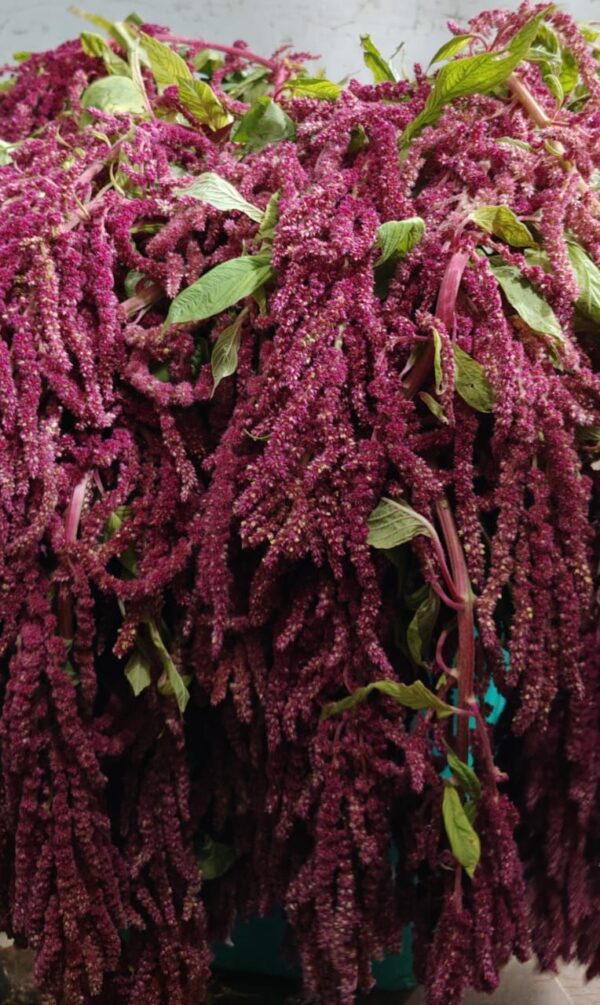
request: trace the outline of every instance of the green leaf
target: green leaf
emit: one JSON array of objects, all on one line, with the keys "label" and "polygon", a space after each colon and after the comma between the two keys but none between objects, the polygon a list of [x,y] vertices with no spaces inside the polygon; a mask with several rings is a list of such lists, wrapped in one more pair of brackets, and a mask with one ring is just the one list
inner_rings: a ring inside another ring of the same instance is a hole
[{"label": "green leaf", "polygon": [[234,142],[245,145],[246,152],[257,152],[269,145],[288,139],[294,139],[296,132],[294,123],[281,107],[269,97],[264,96],[258,99],[232,130],[231,138]]},{"label": "green leaf", "polygon": [[368,519],[369,531],[367,541],[371,546],[380,549],[392,548],[410,541],[417,536],[435,537],[436,533],[430,522],[406,503],[383,497]]},{"label": "green leaf", "polygon": [[445,105],[458,98],[469,96],[476,93],[487,93],[503,83],[526,55],[537,33],[539,25],[548,12],[547,8],[531,19],[513,38],[504,54],[496,52],[485,52],[469,57],[460,58],[445,64],[437,73],[433,87],[422,111],[405,130],[401,138],[401,145],[405,145],[426,126],[435,123]]},{"label": "green leaf", "polygon": [[211,76],[215,69],[220,68],[224,63],[224,56],[215,50],[207,48],[195,53],[191,58],[192,63],[194,67],[198,72],[202,72],[206,75]]},{"label": "green leaf", "polygon": [[163,667],[164,681],[159,680],[158,687],[159,692],[164,695],[174,695],[181,713],[184,713],[190,696],[185,680],[180,674],[165,646],[155,620],[151,618],[144,622],[148,628],[151,642]]},{"label": "green leaf", "polygon": [[488,380],[483,366],[475,360],[458,345],[454,342],[453,346],[455,365],[455,383],[456,391],[470,407],[479,412],[492,412],[495,400],[492,388]]},{"label": "green leaf", "polygon": [[415,614],[409,624],[407,631],[407,643],[410,654],[415,662],[420,666],[424,666],[424,653],[431,640],[434,628],[439,612],[440,604],[439,599],[430,587],[426,597],[417,609]]},{"label": "green leaf", "polygon": [[323,709],[321,715],[321,721],[327,720],[333,716],[352,709],[366,700],[371,693],[377,692],[391,698],[396,704],[416,710],[432,709],[441,718],[445,718],[455,713],[457,709],[443,701],[432,692],[420,681],[415,681],[411,686],[387,680],[374,682],[364,687],[359,688],[350,695],[339,701],[328,704]]},{"label": "green leaf", "polygon": [[564,94],[568,94],[576,87],[579,77],[579,67],[576,58],[570,50],[564,50],[562,56],[562,61],[559,73],[559,78]]},{"label": "green leaf", "polygon": [[446,785],[444,789],[443,804],[443,816],[446,831],[453,855],[466,872],[472,878],[481,856],[481,847],[479,838],[468,818],[458,792],[452,785]]},{"label": "green leaf", "polygon": [[263,220],[264,214],[262,210],[247,201],[232,184],[213,172],[207,172],[194,179],[191,185],[176,190],[179,195],[192,196],[211,205],[215,208],[224,211],[236,210],[243,213],[254,221],[259,223]]},{"label": "green leaf", "polygon": [[449,59],[454,56],[464,48],[471,40],[473,36],[469,34],[463,35],[455,36],[439,48],[430,62],[430,66],[436,63]]},{"label": "green leaf", "polygon": [[442,394],[443,384],[443,372],[441,351],[442,347],[441,337],[437,329],[433,328],[432,331],[432,335],[434,350],[434,367],[435,389],[438,395]]},{"label": "green leaf", "polygon": [[500,238],[515,247],[534,247],[537,243],[528,228],[516,216],[510,207],[503,205],[487,205],[480,207],[471,213],[470,217],[480,228],[488,233]]},{"label": "green leaf", "polygon": [[12,57],[16,62],[21,63],[26,61],[34,54],[30,51],[17,51],[12,54]]},{"label": "green leaf", "polygon": [[197,120],[215,132],[230,124],[234,119],[224,107],[211,88],[207,83],[197,80],[180,80],[179,85],[179,96],[182,103]]},{"label": "green leaf", "polygon": [[273,273],[270,261],[270,255],[260,254],[256,256],[245,255],[222,263],[209,270],[194,283],[181,292],[171,304],[166,318],[165,327],[175,324],[201,321],[220,313],[251,294],[271,277]]},{"label": "green leaf", "polygon": [[213,379],[213,395],[221,380],[231,375],[236,371],[238,363],[238,353],[241,336],[241,328],[242,316],[246,312],[242,312],[235,321],[220,333],[214,345],[211,355],[211,367]]},{"label": "green leaf", "polygon": [[433,396],[426,392],[419,392],[419,397],[436,418],[443,424],[448,424],[448,420],[441,405]]},{"label": "green leaf", "polygon": [[338,84],[323,78],[298,77],[286,82],[286,88],[290,89],[294,96],[313,98],[321,100],[334,101],[338,98],[342,91],[342,87]]},{"label": "green leaf", "polygon": [[146,107],[143,94],[130,76],[113,75],[99,79],[90,84],[83,94],[81,102],[84,109],[95,108],[110,114],[123,114],[142,115],[146,113]]},{"label": "green leaf", "polygon": [[567,245],[569,258],[574,272],[579,289],[579,297],[576,301],[576,305],[582,313],[589,317],[596,323],[600,325],[600,270],[580,245],[569,241]]},{"label": "green leaf", "polygon": [[396,255],[403,257],[415,247],[423,237],[425,230],[425,222],[418,216],[399,221],[389,221],[384,223],[378,228],[377,241],[381,249],[381,254],[375,265],[380,265]]},{"label": "green leaf", "polygon": [[0,166],[5,166],[12,163],[11,153],[16,148],[18,144],[14,144],[1,139],[0,140]]},{"label": "green leaf", "polygon": [[102,59],[109,74],[124,76],[130,76],[130,68],[126,61],[117,55],[111,48],[102,36],[92,32],[82,32],[80,36],[83,51],[88,56]]},{"label": "green leaf", "polygon": [[203,881],[209,881],[217,879],[229,871],[236,861],[237,857],[233,849],[228,845],[215,841],[206,834],[197,852]]},{"label": "green leaf", "polygon": [[135,44],[135,39],[127,22],[113,22],[99,15],[93,14],[75,6],[70,6],[70,12],[100,28],[113,38],[122,49],[127,53]]},{"label": "green leaf", "polygon": [[522,274],[518,268],[505,262],[501,259],[494,256],[488,260],[491,269],[509,302],[517,312],[522,319],[532,330],[548,335],[562,343],[564,339],[559,322],[551,307]]},{"label": "green leaf", "polygon": [[543,73],[543,78],[546,85],[559,106],[563,105],[565,94],[560,79],[556,74],[551,72],[549,73]]},{"label": "green leaf", "polygon": [[386,81],[397,82],[397,77],[389,63],[384,59],[368,34],[361,35],[361,44],[363,51],[363,57],[365,64],[372,74],[375,83]]},{"label": "green leaf", "polygon": [[447,756],[448,763],[465,794],[470,796],[474,799],[479,799],[481,795],[481,784],[474,770],[459,758],[454,752],[450,751]]},{"label": "green leaf", "polygon": [[139,650],[135,649],[127,663],[125,669],[125,675],[136,697],[146,688],[152,683],[150,668],[150,662],[146,658]]},{"label": "green leaf", "polygon": [[76,670],[71,661],[72,660],[67,659],[65,663],[64,668],[72,683],[74,687],[79,686],[80,682],[79,676]]},{"label": "green leaf", "polygon": [[264,212],[262,222],[257,233],[257,240],[268,243],[272,242],[279,215],[278,209],[281,192],[278,190],[271,196]]},{"label": "green leaf", "polygon": [[137,288],[141,281],[147,278],[144,273],[133,269],[128,272],[124,281],[124,289],[127,297],[130,298],[135,295]]},{"label": "green leaf", "polygon": [[167,45],[142,31],[138,31],[138,35],[149,63],[152,74],[160,91],[168,86],[192,80],[192,74],[184,60]]}]

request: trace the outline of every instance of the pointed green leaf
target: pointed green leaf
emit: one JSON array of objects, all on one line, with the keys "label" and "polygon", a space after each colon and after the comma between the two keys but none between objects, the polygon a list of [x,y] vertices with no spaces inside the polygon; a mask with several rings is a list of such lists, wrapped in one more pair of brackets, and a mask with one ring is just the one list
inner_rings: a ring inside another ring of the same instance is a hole
[{"label": "pointed green leaf", "polygon": [[443,804],[443,816],[446,831],[453,855],[466,872],[472,878],[480,860],[481,854],[480,840],[468,818],[458,792],[452,785],[446,785],[444,789]]},{"label": "pointed green leaf", "polygon": [[440,606],[439,598],[430,587],[427,595],[416,611],[407,629],[407,643],[410,654],[415,662],[420,666],[424,666],[424,653],[429,645],[439,612]]},{"label": "pointed green leaf", "polygon": [[457,709],[443,701],[432,692],[419,680],[410,685],[387,680],[374,682],[358,689],[344,699],[326,705],[321,714],[321,721],[326,720],[345,711],[351,710],[367,699],[371,693],[378,692],[390,698],[398,705],[419,711],[431,708],[441,718],[445,718],[455,713]]},{"label": "pointed green leaf", "polygon": [[173,660],[165,646],[155,620],[151,618],[144,621],[148,628],[151,642],[163,667],[164,679],[158,683],[158,691],[164,695],[174,695],[182,716],[185,711],[190,696],[185,679],[181,676]]},{"label": "pointed green leaf", "polygon": [[397,77],[389,63],[384,59],[368,34],[361,35],[361,43],[363,51],[363,57],[365,64],[372,74],[375,83],[386,81],[397,82]]},{"label": "pointed green leaf", "polygon": [[576,279],[579,289],[579,297],[576,302],[578,308],[595,322],[600,325],[600,269],[579,244],[568,242],[568,254]]},{"label": "pointed green leaf", "polygon": [[256,256],[244,256],[224,262],[208,271],[195,282],[180,293],[171,304],[166,319],[165,325],[201,321],[220,313],[250,295],[271,277],[272,271],[269,256],[261,254]]},{"label": "pointed green leaf", "polygon": [[405,130],[401,138],[401,144],[405,145],[426,126],[435,123],[445,105],[456,99],[478,93],[487,93],[504,82],[526,55],[537,33],[539,26],[548,13],[547,9],[534,16],[515,36],[504,53],[492,52],[485,52],[469,57],[460,58],[447,63],[438,71],[432,90],[422,111]]},{"label": "pointed green leaf", "polygon": [[236,371],[238,363],[238,353],[241,335],[241,324],[242,314],[235,321],[220,333],[214,345],[211,356],[211,367],[213,379],[213,395],[221,380],[231,375]]},{"label": "pointed green leaf", "polygon": [[442,394],[443,384],[443,372],[441,351],[442,347],[441,337],[437,329],[433,328],[432,331],[432,335],[434,351],[434,367],[435,389],[438,395]]},{"label": "pointed green leaf", "polygon": [[102,59],[109,74],[124,76],[130,76],[130,68],[126,61],[116,54],[101,35],[91,32],[81,32],[80,39],[84,53],[89,56]]},{"label": "pointed green leaf", "polygon": [[230,124],[233,120],[232,116],[226,110],[209,85],[205,82],[197,80],[180,80],[178,85],[180,99],[189,112],[201,123],[214,131],[220,130]]},{"label": "pointed green leaf", "polygon": [[236,210],[243,213],[254,221],[259,223],[263,220],[264,214],[262,210],[247,201],[232,184],[213,172],[207,172],[195,178],[191,184],[176,190],[179,195],[192,196],[207,203],[217,209],[224,211]]},{"label": "pointed green leaf", "polygon": [[140,30],[138,35],[148,60],[149,65],[159,90],[163,89],[168,86],[177,84],[181,81],[192,81],[192,74],[184,60],[172,49],[164,43]]},{"label": "pointed green leaf", "polygon": [[471,213],[470,217],[480,228],[488,233],[500,238],[515,247],[535,247],[537,243],[526,225],[522,223],[507,205],[489,205],[480,207]]},{"label": "pointed green leaf", "polygon": [[495,400],[492,388],[487,378],[484,367],[467,353],[454,342],[453,347],[455,363],[455,383],[456,391],[470,407],[479,412],[492,412]]},{"label": "pointed green leaf", "polygon": [[570,50],[564,50],[562,54],[562,60],[558,76],[563,90],[564,94],[568,94],[576,87],[579,77],[579,67],[576,58]]},{"label": "pointed green leaf", "polygon": [[440,47],[430,62],[431,65],[451,58],[463,49],[472,39],[472,34],[455,36]]},{"label": "pointed green leaf", "polygon": [[125,676],[129,682],[136,697],[146,688],[152,683],[150,668],[150,663],[142,653],[136,649],[128,661],[125,668]]},{"label": "pointed green leaf", "polygon": [[257,240],[269,243],[273,238],[279,215],[279,209],[278,209],[281,192],[278,190],[271,196],[264,212],[263,219],[257,234]]},{"label": "pointed green leaf", "polygon": [[474,770],[459,758],[454,752],[450,751],[447,756],[447,761],[456,778],[465,794],[470,796],[474,799],[479,799],[481,795],[481,784]]},{"label": "pointed green leaf", "polygon": [[383,497],[368,519],[369,532],[367,540],[370,545],[379,549],[393,548],[410,541],[417,536],[435,537],[436,533],[430,522],[406,503]]},{"label": "pointed green leaf", "polygon": [[258,99],[232,130],[231,138],[235,143],[244,144],[246,152],[254,152],[262,150],[266,146],[288,139],[295,139],[295,126],[293,122],[280,106],[269,97],[265,96]]},{"label": "pointed green leaf", "polygon": [[425,231],[425,223],[419,216],[399,221],[388,221],[378,227],[377,240],[382,252],[375,265],[380,265],[395,255],[403,257],[411,251],[421,240]]},{"label": "pointed green leaf", "polygon": [[93,81],[84,92],[81,101],[83,109],[96,108],[109,114],[123,114],[142,115],[146,113],[146,107],[143,94],[130,76],[113,75]]},{"label": "pointed green leaf", "polygon": [[441,405],[433,396],[426,392],[419,392],[419,397],[436,418],[443,424],[448,424],[448,420]]},{"label": "pointed green leaf", "polygon": [[549,335],[561,343],[565,340],[558,320],[551,307],[522,274],[516,266],[509,264],[494,256],[488,260],[491,268],[507,299],[523,320],[532,330]]},{"label": "pointed green leaf", "polygon": [[286,88],[290,89],[295,97],[305,97],[331,101],[336,101],[342,91],[342,86],[324,78],[297,77],[286,82]]}]

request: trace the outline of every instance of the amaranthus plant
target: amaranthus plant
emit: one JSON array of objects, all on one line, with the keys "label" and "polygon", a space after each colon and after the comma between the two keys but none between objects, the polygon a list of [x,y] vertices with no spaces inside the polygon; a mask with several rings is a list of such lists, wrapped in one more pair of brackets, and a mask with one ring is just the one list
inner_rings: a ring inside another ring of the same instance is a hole
[{"label": "amaranthus plant", "polygon": [[[459,1005],[467,987],[492,992],[509,957],[535,954],[543,969],[574,958],[600,974],[600,676],[598,598],[598,472],[600,468],[600,91],[597,33],[550,6],[525,4],[518,11],[487,11],[453,33],[426,70],[402,79],[366,35],[361,46],[374,82],[340,85],[306,69],[311,55],[282,49],[266,59],[246,47],[178,37],[133,15],[118,24],[87,14],[95,29],[49,53],[21,54],[0,83],[0,928],[37,953],[36,976],[45,1005],[196,1005],[207,994],[211,941],[228,937],[236,920],[284,907],[308,995],[324,1005],[349,1005],[372,986],[371,962],[399,949],[405,925],[412,925],[416,969],[430,1005]],[[502,696],[502,714],[490,721],[491,684]]]}]

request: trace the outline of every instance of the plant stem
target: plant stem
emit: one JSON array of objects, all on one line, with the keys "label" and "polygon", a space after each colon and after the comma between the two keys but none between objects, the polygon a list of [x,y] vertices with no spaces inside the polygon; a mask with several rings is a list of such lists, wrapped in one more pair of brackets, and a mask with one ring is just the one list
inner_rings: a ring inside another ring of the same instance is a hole
[{"label": "plant stem", "polygon": [[[458,706],[462,709],[470,710],[475,702],[473,693],[475,662],[474,615],[473,605],[474,599],[464,554],[454,519],[447,500],[444,496],[436,505],[437,513],[450,559],[450,564],[457,591],[462,603],[457,613],[458,639],[457,667],[458,671]],[[457,739],[457,753],[461,760],[467,762],[469,750],[469,724],[468,717],[459,717]]]},{"label": "plant stem", "polygon": [[[461,250],[453,253],[448,262],[438,294],[435,312],[450,333],[454,323],[456,299],[469,254]],[[408,398],[414,398],[426,381],[432,369],[434,356],[433,339],[431,338],[412,369],[405,385],[405,393]]]},{"label": "plant stem", "polygon": [[522,105],[533,122],[541,128],[547,127],[552,124],[551,120],[524,83],[514,72],[508,77],[507,84],[509,89],[512,93]]},{"label": "plant stem", "polygon": [[248,49],[232,46],[228,46],[202,40],[191,39],[185,36],[173,35],[169,33],[157,33],[157,37],[162,41],[174,44],[188,45],[198,50],[205,49],[212,49],[239,58],[254,62],[267,67],[275,73],[278,68],[278,62],[259,55]]}]

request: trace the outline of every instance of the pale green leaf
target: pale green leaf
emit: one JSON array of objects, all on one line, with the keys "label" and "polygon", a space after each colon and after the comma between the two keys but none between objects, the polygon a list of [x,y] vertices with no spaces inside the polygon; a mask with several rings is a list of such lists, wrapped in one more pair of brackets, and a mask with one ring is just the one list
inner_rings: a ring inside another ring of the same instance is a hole
[{"label": "pale green leaf", "polygon": [[534,247],[537,243],[526,225],[519,220],[510,207],[502,205],[488,205],[479,207],[471,213],[470,217],[482,230],[503,240],[515,247]]},{"label": "pale green leaf", "polygon": [[12,57],[16,62],[21,63],[27,61],[33,54],[31,51],[23,50],[12,53]]},{"label": "pale green leaf", "polygon": [[570,50],[564,50],[562,54],[562,60],[558,76],[563,90],[564,94],[568,94],[576,87],[579,77],[579,67],[576,58]]},{"label": "pale green leaf", "polygon": [[127,298],[132,298],[135,294],[138,286],[146,277],[140,270],[131,269],[127,274],[124,280],[124,288]]},{"label": "pale green leaf", "polygon": [[14,144],[4,140],[0,139],[0,166],[5,166],[11,163],[12,159],[11,155],[13,151],[19,144]]},{"label": "pale green leaf", "polygon": [[446,831],[453,855],[466,872],[472,878],[480,860],[481,854],[480,840],[467,816],[458,791],[451,785],[446,785],[444,789],[443,804],[443,816]]},{"label": "pale green leaf", "polygon": [[70,12],[100,28],[113,38],[122,49],[127,53],[135,44],[135,39],[130,26],[126,21],[112,22],[108,19],[100,15],[93,14],[75,6],[69,7]]},{"label": "pale green leaf", "polygon": [[533,150],[532,146],[527,142],[510,137],[505,136],[498,139],[496,142],[503,145],[513,146],[531,153]]},{"label": "pale green leaf", "polygon": [[397,77],[389,63],[384,59],[368,34],[361,35],[361,44],[363,51],[363,58],[366,66],[371,72],[376,83],[386,81],[396,82]]},{"label": "pale green leaf", "polygon": [[579,244],[568,242],[568,254],[576,279],[579,290],[579,297],[575,303],[580,311],[600,326],[600,269]]},{"label": "pale green leaf", "polygon": [[136,697],[146,688],[152,683],[150,668],[150,663],[142,653],[136,648],[125,666],[125,675]]},{"label": "pale green leaf", "polygon": [[407,643],[410,654],[415,662],[419,665],[424,666],[424,653],[431,640],[434,628],[439,612],[440,604],[439,599],[434,591],[430,588],[425,598],[416,611],[408,626],[407,633]]},{"label": "pale green leaf", "polygon": [[145,621],[149,631],[150,639],[163,668],[163,674],[164,680],[158,682],[158,689],[161,694],[175,696],[181,714],[183,714],[189,700],[189,692],[185,680],[180,674],[164,643],[157,625],[154,619],[150,618]]},{"label": "pale green leaf", "polygon": [[295,97],[305,97],[331,101],[336,101],[342,91],[342,86],[324,78],[297,77],[286,82],[286,88],[290,89]]},{"label": "pale green leaf", "polygon": [[254,152],[259,151],[269,145],[288,139],[294,139],[296,132],[294,123],[279,105],[269,97],[265,96],[258,99],[245,115],[241,118],[232,131],[231,138],[236,143],[243,144],[247,152]]},{"label": "pale green leaf", "polygon": [[235,373],[238,363],[238,353],[241,335],[241,314],[236,320],[219,334],[211,353],[211,368],[213,379],[213,395],[221,380]]},{"label": "pale green leaf", "polygon": [[434,352],[434,368],[435,388],[438,395],[442,394],[443,384],[442,347],[441,337],[437,329],[433,328],[432,333]]},{"label": "pale green leaf", "polygon": [[358,689],[345,698],[325,706],[321,714],[321,720],[326,720],[345,711],[353,709],[367,699],[371,693],[376,692],[381,693],[393,700],[396,704],[416,710],[432,709],[441,718],[445,718],[455,713],[457,709],[443,701],[426,687],[421,681],[415,681],[411,686],[387,680],[374,682]]},{"label": "pale green leaf", "polygon": [[471,41],[473,35],[468,34],[464,35],[455,36],[441,46],[431,60],[429,65],[449,59],[456,55],[459,52]]},{"label": "pale green leaf", "polygon": [[102,59],[109,74],[124,76],[130,76],[130,68],[126,61],[117,55],[111,48],[102,36],[92,32],[82,32],[80,36],[83,51],[88,56]]},{"label": "pale green leaf", "polygon": [[455,365],[455,387],[457,392],[470,407],[479,412],[492,412],[494,405],[494,395],[483,366],[462,349],[459,345],[454,342],[453,346]]},{"label": "pale green leaf", "polygon": [[263,219],[257,234],[257,240],[268,243],[272,242],[279,215],[279,201],[281,192],[278,190],[271,196],[264,212]]},{"label": "pale green leaf", "polygon": [[448,424],[448,420],[441,405],[433,396],[426,392],[419,392],[419,397],[436,418],[443,424]]},{"label": "pale green leaf", "polygon": [[214,840],[206,835],[197,852],[203,881],[209,881],[217,879],[229,871],[234,864],[237,857],[232,847],[223,843]]},{"label": "pale green leaf", "polygon": [[130,76],[113,75],[108,77],[101,78],[91,83],[82,95],[81,103],[84,109],[95,108],[110,114],[123,114],[142,115],[146,113],[145,97]]},{"label": "pale green leaf", "polygon": [[179,97],[186,108],[198,121],[214,131],[219,130],[230,124],[234,119],[224,107],[210,86],[205,82],[197,80],[180,80],[179,85]]},{"label": "pale green leaf", "polygon": [[474,799],[478,799],[481,795],[481,784],[474,770],[467,764],[460,759],[454,752],[450,751],[447,756],[448,764],[466,795],[470,796]]},{"label": "pale green leaf", "polygon": [[182,323],[197,322],[221,313],[251,294],[273,275],[269,256],[261,254],[256,256],[245,255],[217,265],[180,293],[171,304],[166,319],[165,326]]},{"label": "pale green leaf", "polygon": [[403,544],[410,541],[417,536],[435,537],[436,533],[430,522],[406,503],[383,497],[370,516],[368,522],[369,531],[367,540],[370,545],[379,549],[389,549]]},{"label": "pale green leaf", "polygon": [[178,195],[191,196],[207,203],[217,209],[224,211],[236,210],[243,213],[254,221],[259,223],[263,220],[264,214],[262,210],[247,201],[232,184],[213,172],[207,172],[195,178],[192,184],[177,190]]},{"label": "pale green leaf", "polygon": [[388,221],[379,226],[377,233],[377,240],[382,252],[375,265],[380,265],[394,256],[405,257],[419,242],[425,233],[425,223],[421,217],[414,217],[398,221]]},{"label": "pale green leaf", "polygon": [[171,85],[175,85],[183,81],[192,81],[192,74],[184,60],[170,47],[140,30],[139,36],[151,70],[159,90]]},{"label": "pale green leaf", "polygon": [[499,258],[493,257],[488,260],[491,268],[508,301],[527,325],[533,330],[550,336],[560,342],[565,340],[558,320],[551,307],[543,297],[533,287],[516,266],[507,263]]},{"label": "pale green leaf", "polygon": [[494,52],[485,52],[472,56],[457,59],[447,63],[438,71],[433,86],[423,110],[405,130],[401,138],[401,144],[405,145],[426,126],[435,123],[445,105],[458,98],[469,96],[476,93],[487,93],[503,83],[526,55],[547,12],[545,9],[530,20],[514,37],[504,53]]}]

